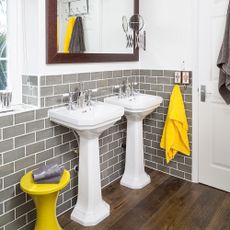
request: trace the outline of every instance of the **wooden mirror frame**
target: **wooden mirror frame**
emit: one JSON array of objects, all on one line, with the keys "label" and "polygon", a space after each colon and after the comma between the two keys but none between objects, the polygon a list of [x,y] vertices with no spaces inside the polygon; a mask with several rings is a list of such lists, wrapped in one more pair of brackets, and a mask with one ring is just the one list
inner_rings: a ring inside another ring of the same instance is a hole
[{"label": "wooden mirror frame", "polygon": [[[46,44],[47,42],[46,48],[47,64],[70,63],[82,63],[95,62],[93,63],[100,62],[113,62],[134,61],[139,61],[139,49],[133,49],[133,54],[111,53],[70,53],[59,53],[57,47],[57,0],[46,0],[46,25],[47,35]],[[139,14],[139,0],[134,0],[134,14]]]}]

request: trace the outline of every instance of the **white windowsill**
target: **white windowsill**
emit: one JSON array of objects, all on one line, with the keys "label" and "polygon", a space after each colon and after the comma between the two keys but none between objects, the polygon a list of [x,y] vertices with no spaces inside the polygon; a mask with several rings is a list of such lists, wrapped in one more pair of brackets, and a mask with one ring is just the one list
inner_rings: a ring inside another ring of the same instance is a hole
[{"label": "white windowsill", "polygon": [[32,111],[38,109],[38,107],[30,105],[22,104],[18,104],[20,105],[12,105],[10,108],[6,109],[0,109],[0,117],[2,117],[16,114],[25,112]]}]

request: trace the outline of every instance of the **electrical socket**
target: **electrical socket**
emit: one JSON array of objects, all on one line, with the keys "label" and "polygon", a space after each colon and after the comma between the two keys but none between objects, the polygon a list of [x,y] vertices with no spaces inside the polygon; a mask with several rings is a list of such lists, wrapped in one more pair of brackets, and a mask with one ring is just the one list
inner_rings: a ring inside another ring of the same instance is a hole
[{"label": "electrical socket", "polygon": [[174,82],[176,84],[181,84],[181,72],[175,72],[175,73],[174,77],[175,75]]},{"label": "electrical socket", "polygon": [[187,85],[191,84],[190,83],[190,72],[186,71],[183,71],[182,74],[182,84]]}]

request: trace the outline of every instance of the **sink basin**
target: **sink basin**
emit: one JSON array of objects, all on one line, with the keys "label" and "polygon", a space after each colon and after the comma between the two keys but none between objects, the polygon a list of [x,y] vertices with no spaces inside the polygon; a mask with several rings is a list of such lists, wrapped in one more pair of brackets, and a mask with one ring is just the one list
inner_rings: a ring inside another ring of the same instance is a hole
[{"label": "sink basin", "polygon": [[158,107],[159,107],[163,100],[161,97],[149,95],[141,94],[137,94],[134,96],[122,98],[118,98],[118,96],[110,97],[109,97],[104,100],[106,103],[110,103],[116,105],[118,105],[124,107],[125,111],[126,114],[133,113],[140,113],[140,114],[144,113],[148,113],[149,110],[152,111]]},{"label": "sink basin", "polygon": [[64,126],[80,131],[83,130],[91,130],[95,129],[100,128],[109,124],[115,120],[117,121],[117,118],[123,116],[124,114],[124,109],[119,106],[115,106],[110,104],[99,102],[93,102],[91,106],[83,109],[69,110],[68,111],[66,107],[62,107],[55,109],[49,111],[49,116],[52,121]]},{"label": "sink basin", "polygon": [[78,194],[78,198],[77,203],[71,215],[71,219],[85,226],[94,226],[100,222],[110,214],[110,206],[102,199],[101,188],[100,171],[99,148],[99,135],[104,131],[109,128],[124,115],[124,108],[119,106],[99,102],[91,104],[92,106],[83,109],[67,110],[67,107],[62,107],[50,110],[49,113],[50,120],[64,126],[72,129],[79,134],[80,138],[79,155]]},{"label": "sink basin", "polygon": [[141,94],[136,94],[135,96],[120,98],[118,96],[105,98],[104,102],[122,106],[125,111],[125,115],[127,119],[127,133],[126,154],[125,171],[122,177],[121,181],[121,185],[125,186],[132,189],[140,189],[144,187],[151,182],[150,176],[146,174],[144,167],[143,135],[143,119],[157,108],[158,108],[163,101],[163,98],[156,96]]}]

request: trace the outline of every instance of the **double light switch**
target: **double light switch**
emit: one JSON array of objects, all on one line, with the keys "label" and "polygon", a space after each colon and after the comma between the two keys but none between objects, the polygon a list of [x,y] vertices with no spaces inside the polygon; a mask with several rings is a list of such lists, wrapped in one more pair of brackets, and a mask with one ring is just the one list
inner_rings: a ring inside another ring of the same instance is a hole
[{"label": "double light switch", "polygon": [[175,72],[175,84],[179,84],[188,85],[190,84],[190,72],[188,71],[181,71],[183,72],[177,71],[179,72]]}]

